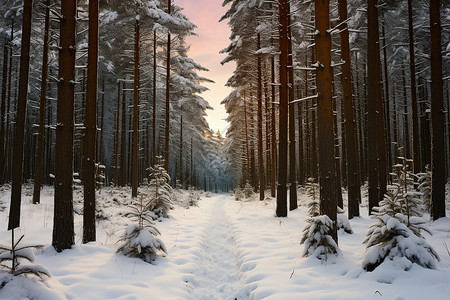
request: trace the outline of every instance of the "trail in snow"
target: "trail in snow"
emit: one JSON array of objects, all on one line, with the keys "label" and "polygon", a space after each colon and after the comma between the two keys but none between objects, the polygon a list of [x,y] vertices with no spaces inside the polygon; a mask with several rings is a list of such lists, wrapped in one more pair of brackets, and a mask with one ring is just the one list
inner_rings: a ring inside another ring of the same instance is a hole
[{"label": "trail in snow", "polygon": [[195,258],[195,268],[193,273],[195,280],[192,284],[190,292],[191,299],[201,300],[226,299],[244,299],[242,288],[241,280],[236,254],[236,248],[234,240],[230,233],[230,223],[226,216],[223,204],[227,200],[225,196],[218,196],[211,199],[212,202],[209,221],[204,231],[200,243],[200,250]]}]

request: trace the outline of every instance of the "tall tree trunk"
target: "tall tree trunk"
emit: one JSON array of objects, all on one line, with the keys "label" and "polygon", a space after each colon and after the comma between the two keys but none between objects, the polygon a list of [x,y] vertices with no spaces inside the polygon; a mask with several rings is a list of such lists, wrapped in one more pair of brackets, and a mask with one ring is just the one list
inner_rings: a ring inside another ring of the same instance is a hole
[{"label": "tall tree trunk", "polygon": [[[13,46],[12,41],[14,37],[14,17],[11,22],[9,54],[8,80],[7,95],[6,121],[5,130],[5,158],[3,162],[4,163],[2,172],[1,177],[2,175],[2,182],[4,181],[6,169],[5,171],[5,166],[7,163],[9,170],[11,166],[10,167],[11,162],[10,155],[11,151],[10,146],[11,148],[10,141],[10,117],[12,109],[11,108],[12,81],[13,55]],[[17,71],[16,69],[16,86],[17,84]],[[10,177],[10,169],[8,175],[8,180]],[[17,87],[15,90],[17,94]],[[18,68],[18,66],[15,67]]]},{"label": "tall tree trunk", "polygon": [[406,79],[405,70],[406,69],[402,68],[403,89],[403,93],[404,103],[403,107],[404,109],[404,123],[403,127],[404,131],[404,137],[403,135],[404,141],[404,145],[403,143],[404,149],[404,155],[406,159],[410,159],[411,158],[411,154],[410,149],[411,149],[410,144],[409,123],[408,116],[408,107],[407,96]]},{"label": "tall tree trunk", "polygon": [[430,0],[430,17],[431,39],[431,106],[432,128],[432,193],[431,198],[433,219],[435,220],[446,216],[445,199],[445,160],[444,123],[443,90],[442,67],[441,40],[440,5],[440,0]]},{"label": "tall tree trunk", "polygon": [[294,101],[295,97],[295,90],[293,66],[293,60],[291,30],[290,10],[290,6],[289,1],[287,5],[288,13],[288,80],[288,86],[289,104],[288,106],[289,130],[289,180],[290,184],[289,189],[289,209],[290,211],[294,210],[298,208],[297,199],[296,165],[296,152],[295,133],[296,129],[295,122],[295,106],[292,102]]},{"label": "tall tree trunk", "polygon": [[99,148],[98,153],[99,151],[98,158],[98,162],[102,164],[105,164],[104,159],[104,141],[103,137],[104,133],[104,114],[105,94],[105,79],[103,76],[102,81],[101,104],[100,113],[100,134],[98,146]]},{"label": "tall tree trunk", "polygon": [[35,173],[34,182],[33,203],[35,204],[40,203],[40,190],[43,179],[44,173],[44,146],[45,138],[44,140],[45,128],[45,116],[46,97],[47,89],[48,67],[48,52],[49,34],[50,12],[50,0],[46,0],[45,24],[44,27],[43,54],[42,64],[41,83],[40,101],[39,116],[39,122],[38,141],[36,158]]},{"label": "tall tree trunk", "polygon": [[8,50],[7,39],[5,39],[3,52],[4,56],[3,60],[2,85],[0,116],[0,184],[4,184],[4,177],[5,155],[6,154],[5,147],[5,123],[6,101],[7,75],[8,65]]},{"label": "tall tree trunk", "polygon": [[412,138],[413,146],[412,144],[413,173],[417,173],[421,171],[420,168],[420,151],[418,121],[417,101],[416,90],[416,82],[415,59],[414,44],[413,25],[413,21],[412,0],[408,0],[408,13],[409,35],[409,46],[410,68],[411,99],[412,113]]},{"label": "tall tree trunk", "polygon": [[299,185],[303,185],[305,181],[305,169],[304,154],[303,145],[304,147],[303,138],[304,138],[303,133],[303,106],[301,102],[299,102],[297,106],[298,114],[297,112],[298,118],[298,149],[299,153],[298,166],[299,166],[298,173],[298,177]]},{"label": "tall tree trunk", "polygon": [[132,174],[131,178],[132,186],[132,197],[136,199],[138,192],[138,186],[139,166],[138,162],[139,156],[139,92],[140,80],[139,76],[140,60],[140,26],[139,21],[140,20],[136,19],[135,28],[135,43],[134,66],[134,91],[133,114],[133,135],[132,158]]},{"label": "tall tree trunk", "polygon": [[[277,156],[276,121],[276,109],[274,104],[276,100],[275,81],[276,80],[275,73],[275,59],[273,55],[271,58],[271,97],[272,101],[271,108],[271,158],[272,165],[271,168],[272,172],[271,181],[271,197],[276,197],[276,189],[277,167]],[[271,43],[273,44],[273,39],[271,39]]]},{"label": "tall tree trunk", "polygon": [[341,171],[341,161],[340,150],[339,137],[337,109],[337,97],[335,97],[335,84],[333,79],[332,84],[332,101],[333,123],[334,138],[333,142],[334,146],[335,168],[336,176],[335,185],[336,183],[335,190],[336,188],[337,206],[343,208],[342,186]]},{"label": "tall tree trunk", "polygon": [[[245,165],[246,165],[245,181],[248,181],[250,174],[250,161],[249,142],[248,129],[247,110],[247,105],[245,91],[244,92],[243,98],[244,110],[244,114],[245,132],[245,136],[246,156],[246,161]],[[246,182],[243,183],[246,184]]]},{"label": "tall tree trunk", "polygon": [[[166,113],[165,134],[165,156],[164,167],[169,173],[169,166],[170,148],[169,150],[170,142],[169,140],[170,136],[170,84],[171,62],[170,64],[171,56],[171,35],[169,31],[167,39],[167,48],[166,71],[166,107],[165,115]],[[170,16],[171,12],[172,0],[168,0],[168,13]]]},{"label": "tall tree trunk", "polygon": [[[392,160],[392,150],[391,133],[390,110],[390,103],[389,80],[388,65],[387,50],[385,30],[385,23],[382,26],[383,53],[384,63],[384,70],[385,78],[384,82],[385,92],[385,100],[384,98],[385,108],[384,112],[385,114],[386,138],[387,153],[388,163],[389,169],[393,165]],[[383,21],[386,22],[386,20]]]},{"label": "tall tree trunk", "polygon": [[71,248],[74,243],[74,227],[73,204],[73,145],[74,123],[74,85],[76,81],[75,77],[76,37],[76,1],[62,1],[61,6],[60,33],[59,74],[57,112],[57,122],[55,156],[55,197],[53,235],[52,246],[59,252],[63,250]]},{"label": "tall tree trunk", "polygon": [[279,0],[279,45],[280,55],[279,60],[280,84],[279,99],[280,97],[279,112],[279,125],[278,174],[276,217],[287,217],[287,176],[288,138],[288,108],[289,104],[288,83],[288,55],[289,51],[288,46],[288,26],[289,8],[287,0]]},{"label": "tall tree trunk", "polygon": [[317,67],[316,76],[318,96],[317,101],[318,125],[319,147],[319,172],[320,194],[320,210],[322,215],[326,215],[334,222],[333,227],[330,233],[332,237],[336,242],[338,241],[336,224],[337,216],[336,182],[334,144],[333,128],[332,89],[333,72],[331,66],[331,36],[329,32],[330,27],[329,18],[329,0],[315,0],[315,11],[316,33],[315,37],[317,61],[319,66]]},{"label": "tall tree trunk", "polygon": [[156,163],[156,90],[157,92],[156,86],[157,80],[156,82],[157,70],[157,56],[156,58],[157,50],[157,42],[156,44],[157,37],[156,30],[154,30],[153,35],[153,78],[152,97],[153,103],[152,110],[153,108],[152,115],[152,165],[153,167]]},{"label": "tall tree trunk", "polygon": [[180,183],[182,187],[183,188],[184,188],[184,184],[183,163],[183,113],[181,113],[180,120],[180,146],[179,144],[180,152],[179,160],[180,162]]},{"label": "tall tree trunk", "polygon": [[89,30],[88,65],[87,82],[86,105],[85,131],[84,144],[84,198],[83,229],[83,243],[91,242],[96,240],[96,225],[95,220],[96,216],[95,207],[95,196],[96,174],[95,170],[96,142],[97,122],[96,118],[98,87],[98,0],[89,0]]},{"label": "tall tree trunk", "polygon": [[[267,71],[267,67],[266,60],[264,60],[263,70],[263,74],[265,74],[264,78],[264,90],[265,112],[264,116],[265,132],[265,143],[266,151],[265,149],[266,159],[266,166],[265,183],[265,187],[270,186],[271,176],[272,171],[271,168],[272,164],[271,157],[271,140],[270,136],[271,128],[272,124],[270,118],[270,102],[271,100],[269,94],[268,88]],[[228,190],[228,182],[226,187]]]},{"label": "tall tree trunk", "polygon": [[11,192],[11,201],[8,226],[8,231],[21,226],[20,225],[20,215],[21,195],[22,179],[23,169],[22,169],[24,154],[24,146],[25,124],[27,101],[30,54],[31,24],[32,20],[32,0],[24,0],[23,11],[22,40],[21,49],[18,103],[16,112],[14,146],[13,147],[13,172]]},{"label": "tall tree trunk", "polygon": [[398,127],[397,108],[396,89],[396,84],[394,83],[392,98],[393,108],[393,124],[392,122],[393,130],[393,141],[394,149],[393,158],[394,156],[393,165],[397,164],[398,152],[398,140],[399,142],[398,135],[399,137],[398,131]]},{"label": "tall tree trunk", "polygon": [[[262,107],[263,103],[262,94],[262,59],[261,54],[257,54],[258,83],[257,97],[258,103],[258,114],[257,118],[258,120],[258,159],[259,183],[260,201],[264,200],[265,184],[264,166],[263,153],[263,115]],[[257,35],[257,47],[259,51],[261,45],[261,41],[260,32]]]},{"label": "tall tree trunk", "polygon": [[119,166],[119,159],[118,161],[119,155],[119,148],[120,140],[119,142],[120,122],[120,104],[121,94],[120,81],[118,81],[117,84],[118,97],[117,98],[116,116],[115,137],[115,145],[114,170],[114,186],[118,186]]},{"label": "tall tree trunk", "polygon": [[382,201],[387,190],[387,178],[386,155],[386,143],[385,116],[383,104],[382,88],[381,67],[379,34],[378,17],[375,31],[377,43],[376,44],[377,55],[375,58],[375,71],[377,81],[376,90],[376,95],[377,103],[376,101],[377,119],[377,149],[378,175],[379,190],[378,193],[378,201]]},{"label": "tall tree trunk", "polygon": [[378,21],[377,0],[368,0],[368,7],[367,11],[368,17],[368,26],[367,63],[367,135],[367,151],[368,161],[369,205],[369,213],[371,213],[374,206],[378,206],[378,177],[377,148],[377,138],[378,134],[377,119],[377,87],[379,74],[377,74],[376,59],[379,54],[377,51],[378,35]]},{"label": "tall tree trunk", "polygon": [[126,91],[125,81],[123,81],[122,86],[122,122],[121,139],[120,164],[120,169],[119,186],[124,187],[127,183],[127,169],[126,160],[127,152],[126,154],[127,138],[126,130],[127,124],[127,117],[126,119],[127,109]]}]

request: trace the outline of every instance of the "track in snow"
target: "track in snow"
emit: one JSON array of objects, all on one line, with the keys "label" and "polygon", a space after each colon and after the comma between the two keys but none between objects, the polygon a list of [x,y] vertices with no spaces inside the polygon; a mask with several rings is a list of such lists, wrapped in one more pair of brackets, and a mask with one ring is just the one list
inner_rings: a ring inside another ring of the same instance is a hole
[{"label": "track in snow", "polygon": [[217,196],[205,201],[212,201],[209,221],[201,238],[200,245],[200,249],[195,260],[195,267],[193,274],[195,279],[192,283],[190,293],[191,299],[201,300],[228,299],[244,299],[242,290],[241,278],[235,252],[236,248],[233,238],[230,235],[230,224],[226,217],[223,205],[227,197],[223,196]]}]

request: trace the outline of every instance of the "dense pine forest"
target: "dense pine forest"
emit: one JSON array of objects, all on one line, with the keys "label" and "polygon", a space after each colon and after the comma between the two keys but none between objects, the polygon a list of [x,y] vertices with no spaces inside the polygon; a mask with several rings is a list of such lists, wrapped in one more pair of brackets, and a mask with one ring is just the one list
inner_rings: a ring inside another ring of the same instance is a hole
[{"label": "dense pine forest", "polygon": [[[245,244],[239,237],[250,239],[260,237],[256,227],[243,229],[252,215],[260,226],[253,209],[287,227],[295,224],[295,243],[305,248],[294,256],[314,258],[323,264],[339,264],[354,239],[361,238],[365,252],[358,257],[359,268],[370,273],[389,261],[406,272],[413,264],[449,275],[448,259],[438,263],[449,250],[444,232],[448,232],[450,164],[450,2],[435,0],[277,0],[220,0],[224,14],[217,22],[227,23],[231,34],[223,39],[222,65],[235,64],[235,70],[225,85],[232,90],[220,103],[226,108],[228,127],[222,131],[212,130],[205,117],[214,108],[202,95],[215,80],[207,76],[208,69],[191,57],[191,37],[196,35],[197,25],[175,0],[2,0],[0,9],[0,213],[5,219],[0,237],[0,297],[18,297],[5,287],[22,275],[49,279],[54,269],[20,263],[22,259],[32,262],[36,252],[43,263],[51,255],[59,255],[96,244],[93,255],[102,247],[161,267],[158,262],[179,264],[182,248],[175,249],[174,263],[170,259],[171,251],[177,246],[179,230],[190,237],[189,221],[212,229],[203,234],[204,244],[217,239],[217,248],[210,244],[204,250],[210,261],[231,260],[230,265],[206,265],[198,252],[201,270],[210,270],[209,277],[217,276],[216,267],[228,272],[236,266],[239,270],[232,281],[226,294],[216,294],[212,299],[239,299],[275,297],[278,290],[266,293],[247,280],[245,289],[239,288],[247,272],[258,270],[257,264],[243,267],[251,255],[237,254],[259,248],[268,240]],[[36,215],[45,214],[44,228],[50,228],[46,238],[36,235],[30,239],[41,246],[19,246]],[[190,291],[189,300],[212,296],[194,289],[202,280],[182,279]],[[276,229],[269,229],[270,241],[281,246]],[[195,242],[183,237],[180,241],[188,249]],[[217,282],[206,282],[202,288],[215,290]],[[203,213],[212,215],[209,223],[200,222]],[[354,224],[357,238],[349,240]],[[162,231],[175,246],[169,248]],[[73,290],[63,297],[78,298]],[[435,232],[443,241],[429,238]],[[62,299],[59,294],[47,299]],[[366,219],[376,220],[370,226]],[[45,298],[45,292],[35,292]]]}]

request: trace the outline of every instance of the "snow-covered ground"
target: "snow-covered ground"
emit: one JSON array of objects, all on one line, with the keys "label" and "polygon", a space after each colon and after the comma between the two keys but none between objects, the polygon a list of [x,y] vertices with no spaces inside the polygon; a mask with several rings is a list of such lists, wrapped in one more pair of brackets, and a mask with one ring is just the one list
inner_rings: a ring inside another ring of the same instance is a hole
[{"label": "snow-covered ground", "polygon": [[[404,299],[448,299],[450,292],[450,219],[444,218],[429,225],[434,236],[425,235],[427,240],[439,254],[441,259],[436,270],[430,270],[414,265],[407,271],[402,271],[396,263],[384,264],[372,272],[363,271],[361,264],[366,249],[362,242],[369,227],[373,220],[367,217],[367,208],[361,207],[362,217],[350,221],[354,234],[339,233],[339,244],[344,256],[334,264],[322,263],[316,259],[300,257],[304,246],[299,243],[307,214],[306,201],[307,197],[302,194],[299,200],[300,208],[290,213],[288,218],[274,218],[275,202],[272,198],[264,201],[235,201],[231,195],[208,195],[203,193],[197,207],[186,208],[182,203],[186,201],[187,194],[176,192],[176,208],[170,212],[170,218],[156,224],[168,251],[167,256],[156,260],[153,264],[116,254],[117,242],[129,221],[123,216],[124,208],[118,204],[130,197],[127,190],[103,190],[99,200],[106,204],[105,211],[110,218],[97,223],[97,242],[81,245],[82,216],[75,215],[76,246],[59,254],[50,247],[52,234],[53,192],[52,187],[45,187],[42,193],[42,204],[31,205],[31,186],[25,186],[23,198],[21,228],[16,233],[16,237],[25,234],[24,240],[25,244],[42,244],[44,248],[36,251],[36,263],[48,268],[53,276],[42,284],[33,279],[15,279],[0,289],[0,299],[209,299]],[[0,232],[0,244],[9,245],[11,232],[6,230],[8,209],[0,213],[3,228]],[[9,205],[10,190],[3,186],[0,191],[0,200]]]}]

